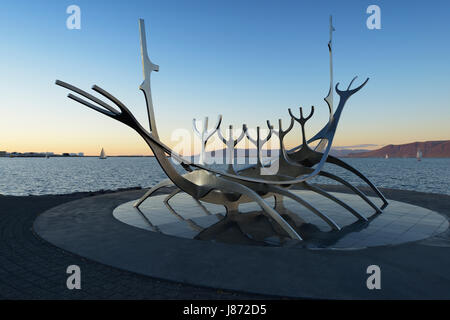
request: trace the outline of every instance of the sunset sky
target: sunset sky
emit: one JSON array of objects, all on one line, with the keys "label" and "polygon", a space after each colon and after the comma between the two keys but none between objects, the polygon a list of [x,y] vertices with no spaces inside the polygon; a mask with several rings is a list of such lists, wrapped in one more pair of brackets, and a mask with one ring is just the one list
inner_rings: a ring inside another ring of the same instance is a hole
[{"label": "sunset sky", "polygon": [[[67,98],[67,90],[53,84],[57,78],[89,91],[94,83],[109,91],[126,104],[143,124],[147,125],[146,110],[143,96],[138,87],[142,81],[138,19],[145,18],[150,59],[160,66],[160,72],[152,74],[153,99],[160,138],[172,147],[171,135],[177,128],[192,131],[192,118],[209,117],[210,127],[214,124],[219,113],[223,115],[223,131],[230,123],[239,128],[245,122],[249,127],[264,126],[267,119],[276,124],[280,116],[286,126],[289,119],[288,108],[315,106],[316,112],[306,133],[311,136],[327,122],[328,110],[323,100],[328,90],[328,20],[332,13],[336,31],[333,35],[335,81],[346,87],[353,77],[358,75],[357,85],[370,76],[369,84],[349,100],[340,122],[334,144],[338,146],[399,144],[408,142],[450,139],[450,53],[448,15],[450,11],[450,2],[443,1],[207,1],[15,1],[3,0],[0,12],[0,31],[2,42],[0,53],[0,150],[23,152],[27,151],[80,152],[97,155],[103,146],[108,155],[131,154],[150,154],[149,149],[138,135],[124,125],[91,110]],[[81,8],[81,30],[66,29],[66,8],[73,3]],[[366,27],[367,7],[375,3],[381,7],[381,30],[370,30]],[[300,143],[300,128],[296,127],[286,141],[289,147]]]}]

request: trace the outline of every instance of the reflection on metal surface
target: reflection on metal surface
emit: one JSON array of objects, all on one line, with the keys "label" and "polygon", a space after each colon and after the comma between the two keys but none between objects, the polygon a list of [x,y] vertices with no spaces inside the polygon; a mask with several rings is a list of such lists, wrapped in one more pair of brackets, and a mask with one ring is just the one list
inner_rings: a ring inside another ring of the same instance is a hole
[{"label": "reflection on metal surface", "polygon": [[[309,140],[306,137],[305,123],[313,116],[314,106],[307,117],[303,117],[303,109],[300,107],[300,117],[295,117],[289,108],[291,122],[287,130],[283,130],[279,119],[279,129],[275,131],[268,120],[269,133],[262,139],[259,126],[254,139],[248,132],[247,127],[243,124],[243,133],[235,140],[230,132],[228,140],[224,138],[219,130],[223,118],[219,114],[217,123],[211,131],[207,127],[207,117],[203,122],[203,129],[199,131],[194,118],[194,129],[201,139],[202,150],[199,163],[188,161],[173,151],[159,139],[156,124],[151,93],[150,78],[152,71],[159,71],[159,67],[151,62],[148,56],[144,22],[139,20],[144,81],[139,88],[144,93],[149,121],[149,131],[144,128],[125,105],[107,91],[95,85],[91,88],[113,103],[115,107],[70,84],[57,80],[56,84],[66,88],[91,101],[91,102],[71,93],[68,97],[94,110],[125,124],[133,129],[146,141],[168,178],[157,184],[134,204],[137,209],[155,192],[164,187],[175,186],[177,191],[166,199],[165,203],[170,212],[180,219],[185,219],[170,206],[168,200],[181,190],[193,197],[196,201],[221,205],[226,208],[226,224],[249,218],[239,214],[239,205],[247,203],[256,203],[271,224],[292,239],[302,240],[302,231],[295,227],[295,223],[283,209],[283,196],[293,200],[335,230],[342,230],[341,226],[322,209],[317,208],[297,194],[288,190],[293,186],[299,186],[310,190],[316,194],[331,200],[360,221],[364,222],[368,219],[348,204],[325,191],[307,183],[308,180],[318,175],[337,181],[346,186],[367,203],[378,213],[387,205],[386,199],[372,183],[358,171],[336,158],[329,156],[330,151],[339,121],[345,104],[350,97],[365,86],[368,79],[356,88],[350,89],[356,77],[351,81],[346,90],[339,90],[339,82],[334,88],[340,99],[336,110],[333,109],[333,80],[331,36],[334,29],[330,17],[330,40],[328,44],[330,59],[330,88],[326,100],[330,113],[329,122]],[[204,160],[206,144],[216,131],[221,141],[226,144],[228,157],[234,159],[234,147],[245,136],[257,147],[257,164],[236,172],[231,164],[225,172],[209,167]],[[326,162],[338,165],[358,175],[372,188],[383,202],[383,207],[379,208],[357,188],[344,180],[322,169]],[[271,163],[263,164],[261,149],[275,133],[280,143],[280,151],[277,159]],[[285,136],[294,126],[294,121],[301,125],[302,142],[299,146],[289,151],[285,150],[283,140]],[[187,172],[180,175],[167,155],[179,162]],[[276,204],[275,209],[265,200],[275,196]],[[270,175],[262,171],[267,168],[277,168]],[[311,142],[319,142],[315,149],[308,147]],[[194,221],[186,220],[191,227],[198,226]]]}]

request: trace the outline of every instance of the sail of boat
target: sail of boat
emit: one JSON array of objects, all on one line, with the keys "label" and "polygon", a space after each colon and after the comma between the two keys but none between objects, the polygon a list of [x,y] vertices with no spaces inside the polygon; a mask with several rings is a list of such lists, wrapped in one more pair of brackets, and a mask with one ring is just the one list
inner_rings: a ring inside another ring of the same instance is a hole
[{"label": "sail of boat", "polygon": [[417,160],[420,161],[421,161],[422,155],[422,153],[420,149],[418,149],[416,156]]},{"label": "sail of boat", "polygon": [[389,157],[387,153],[385,156],[385,159],[388,159]]},{"label": "sail of boat", "polygon": [[106,159],[107,158],[105,152],[103,148],[102,148],[99,158],[100,159]]}]

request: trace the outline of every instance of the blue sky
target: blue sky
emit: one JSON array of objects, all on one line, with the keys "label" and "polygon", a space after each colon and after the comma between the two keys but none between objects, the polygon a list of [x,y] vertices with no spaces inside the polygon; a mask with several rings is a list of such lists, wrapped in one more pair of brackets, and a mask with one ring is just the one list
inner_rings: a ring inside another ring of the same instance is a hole
[{"label": "blue sky", "polygon": [[[249,127],[264,126],[266,118],[275,123],[280,116],[286,124],[289,118],[287,108],[316,106],[315,120],[307,130],[311,135],[327,121],[327,109],[323,99],[328,89],[328,17],[332,13],[336,30],[334,34],[334,63],[335,81],[345,85],[357,74],[361,80],[370,76],[369,84],[350,100],[344,112],[334,145],[406,143],[416,141],[450,139],[450,92],[449,88],[450,54],[448,16],[450,5],[448,1],[134,1],[4,1],[0,13],[0,29],[3,45],[0,51],[1,89],[0,149],[11,151],[43,151],[96,153],[102,146],[112,154],[149,154],[145,145],[129,128],[66,99],[66,91],[54,85],[54,79],[61,79],[87,90],[93,83],[102,86],[126,103],[142,122],[146,123],[144,100],[137,88],[142,80],[139,45],[138,18],[144,18],[146,22],[149,51],[152,61],[160,66],[160,72],[151,75],[156,117],[162,139],[169,144],[171,133],[178,128],[191,129],[192,118],[210,117],[214,121],[220,112],[224,117],[224,125],[247,123]],[[381,30],[369,30],[366,26],[366,7],[375,3],[381,7]],[[81,30],[67,30],[66,25],[66,9],[71,3],[81,7]],[[289,139],[288,144],[295,144],[298,139],[299,128]]]}]

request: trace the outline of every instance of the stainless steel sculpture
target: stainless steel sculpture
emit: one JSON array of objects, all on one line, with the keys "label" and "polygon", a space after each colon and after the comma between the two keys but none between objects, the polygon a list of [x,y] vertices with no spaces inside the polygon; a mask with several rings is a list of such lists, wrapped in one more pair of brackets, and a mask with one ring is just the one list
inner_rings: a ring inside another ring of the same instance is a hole
[{"label": "stainless steel sculpture", "polygon": [[203,165],[205,164],[205,160],[206,150],[205,150],[207,142],[218,130],[220,127],[222,119],[222,118],[221,114],[220,116],[219,114],[217,122],[213,129],[209,130],[208,129],[208,117],[205,117],[203,121],[201,130],[200,132],[198,128],[197,130],[196,120],[194,117],[193,122],[193,128],[195,133],[200,137],[201,141],[201,148],[200,157],[198,162]]},{"label": "stainless steel sculpture", "polygon": [[[340,90],[337,83],[335,89],[340,99],[335,112],[333,108],[332,31],[334,30],[330,17],[330,40],[328,44],[330,59],[330,86],[328,94],[325,99],[330,111],[329,121],[318,133],[308,140],[306,136],[305,125],[314,114],[314,106],[308,116],[304,117],[302,108],[300,108],[300,116],[296,117],[290,109],[291,121],[287,129],[283,131],[281,119],[277,130],[267,121],[269,133],[265,138],[261,138],[258,126],[256,139],[251,137],[245,124],[240,136],[234,140],[230,127],[229,138],[225,139],[220,130],[222,119],[220,115],[216,124],[212,130],[207,130],[207,117],[203,123],[203,130],[198,130],[194,119],[194,129],[201,139],[201,154],[199,164],[189,161],[173,151],[159,139],[154,113],[151,93],[150,78],[152,71],[159,71],[159,66],[152,63],[148,57],[144,21],[139,20],[144,80],[139,88],[144,93],[149,121],[149,132],[140,124],[126,106],[107,91],[95,85],[91,88],[113,103],[115,107],[80,89],[57,79],[56,84],[72,91],[78,95],[69,93],[68,97],[84,105],[125,124],[135,130],[146,142],[153,152],[160,165],[168,177],[153,187],[134,204],[136,208],[156,191],[164,186],[174,186],[178,187],[166,198],[166,202],[181,190],[193,197],[196,201],[224,205],[228,216],[239,214],[238,209],[239,203],[256,202],[268,217],[282,228],[287,235],[293,239],[302,240],[301,236],[283,217],[283,197],[290,198],[325,221],[333,230],[340,230],[340,226],[322,212],[296,194],[289,191],[292,186],[306,188],[335,202],[360,220],[368,219],[345,203],[319,187],[312,185],[307,181],[318,175],[334,180],[346,186],[374,208],[376,215],[387,205],[386,199],[372,183],[356,169],[329,154],[341,114],[347,100],[367,83],[368,79],[354,89],[350,88],[356,77],[350,83],[346,90]],[[379,208],[356,187],[339,177],[323,170],[325,162],[337,165],[356,174],[370,186],[383,202],[383,206]],[[215,132],[227,148],[227,157],[230,161],[226,172],[211,168],[205,164],[204,158],[206,144]],[[244,169],[236,171],[233,166],[234,148],[246,136],[257,148],[257,163]],[[278,159],[268,165],[278,167],[277,173],[267,175],[262,173],[266,165],[260,155],[262,146],[273,136],[277,136],[280,144]],[[283,141],[285,136],[294,126],[295,121],[301,125],[302,141],[299,146],[290,150],[285,149]],[[184,174],[179,174],[167,155],[178,161],[187,172]],[[268,197],[274,197],[277,202],[274,209],[264,199]],[[310,142],[318,141],[318,145],[313,150],[309,146]]]}]

